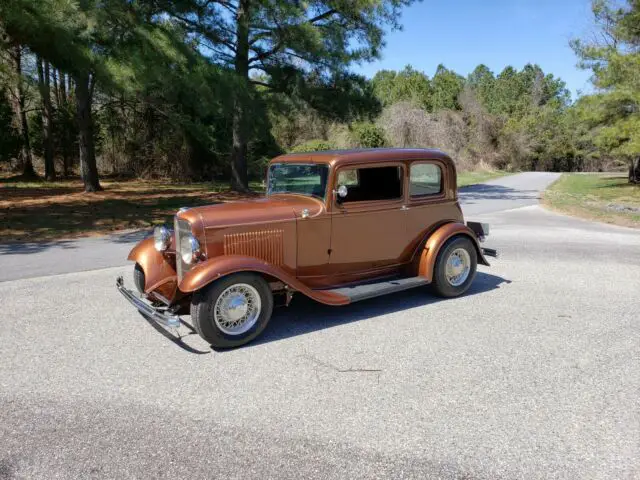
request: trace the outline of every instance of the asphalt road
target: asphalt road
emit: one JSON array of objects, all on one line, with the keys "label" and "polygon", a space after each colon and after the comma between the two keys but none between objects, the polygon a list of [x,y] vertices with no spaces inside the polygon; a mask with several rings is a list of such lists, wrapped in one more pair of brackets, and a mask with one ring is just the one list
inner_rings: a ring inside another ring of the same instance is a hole
[{"label": "asphalt road", "polygon": [[[552,174],[523,174],[464,192],[465,214],[493,225],[488,246],[498,248],[503,256],[487,269],[483,266],[468,296],[443,302],[421,289],[338,308],[325,307],[297,297],[290,308],[278,310],[260,341],[233,351],[215,352],[183,326],[181,341],[162,335],[133,310],[114,289],[114,277],[130,274],[130,265],[54,275],[56,265],[83,270],[91,255],[109,263],[100,251],[85,252],[86,243],[64,250],[47,249],[0,255],[0,300],[3,316],[0,341],[0,478],[282,478],[631,479],[640,478],[639,358],[640,231],[587,222],[547,212],[536,205],[537,193],[554,178]],[[28,278],[14,279],[16,255],[26,267],[47,255],[54,255],[46,270],[29,269]]]}]

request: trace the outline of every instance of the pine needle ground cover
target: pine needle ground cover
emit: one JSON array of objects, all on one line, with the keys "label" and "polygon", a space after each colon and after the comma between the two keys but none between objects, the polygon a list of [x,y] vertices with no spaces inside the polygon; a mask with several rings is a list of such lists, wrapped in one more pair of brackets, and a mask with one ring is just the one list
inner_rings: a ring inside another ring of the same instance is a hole
[{"label": "pine needle ground cover", "polygon": [[[82,183],[77,179],[52,182],[24,182],[18,177],[0,178],[0,242],[33,241],[99,235],[121,230],[148,228],[164,223],[171,223],[172,217],[179,208],[246,199],[261,193],[246,195],[232,192],[226,183],[204,183],[176,184],[157,181],[125,180],[103,180],[104,191],[93,193],[85,193]],[[262,188],[259,183],[251,186],[258,191]]]},{"label": "pine needle ground cover", "polygon": [[[228,184],[207,182],[183,184],[157,181],[103,179],[104,191],[86,194],[79,179],[62,180],[54,182],[34,181],[25,181],[19,176],[0,176],[0,242],[20,242],[102,235],[121,230],[149,228],[162,223],[171,223],[172,217],[179,208],[246,199],[262,195],[265,190],[261,182],[255,182],[250,185],[255,193],[247,195],[231,191]],[[459,172],[458,181],[460,186],[478,183],[504,175],[502,171]]]}]

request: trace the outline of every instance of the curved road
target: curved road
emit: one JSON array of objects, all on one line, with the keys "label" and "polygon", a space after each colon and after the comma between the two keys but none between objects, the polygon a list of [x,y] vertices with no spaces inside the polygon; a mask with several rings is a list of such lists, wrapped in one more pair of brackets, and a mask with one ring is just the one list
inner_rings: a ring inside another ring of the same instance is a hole
[{"label": "curved road", "polygon": [[[461,195],[467,217],[492,223],[488,246],[500,249],[502,257],[480,271],[468,296],[442,302],[420,289],[339,308],[324,307],[297,297],[290,308],[278,310],[262,339],[246,348],[216,353],[184,326],[179,340],[153,328],[122,299],[114,288],[114,276],[131,272],[122,265],[128,238],[92,239],[15,251],[6,246],[0,262],[3,323],[0,336],[0,479],[8,478],[288,478],[597,479],[640,478],[640,417],[638,413],[640,327],[638,322],[640,275],[640,235],[639,231],[592,223],[550,213],[537,206],[538,193],[555,178],[552,174],[531,173],[509,177],[467,189]],[[95,262],[107,268],[86,271]]]}]

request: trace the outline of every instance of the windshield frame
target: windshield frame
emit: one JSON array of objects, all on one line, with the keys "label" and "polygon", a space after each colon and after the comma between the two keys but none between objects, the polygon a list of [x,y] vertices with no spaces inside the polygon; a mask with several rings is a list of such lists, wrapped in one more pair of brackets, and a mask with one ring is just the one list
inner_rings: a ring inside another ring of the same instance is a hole
[{"label": "windshield frame", "polygon": [[[331,170],[331,166],[327,163],[311,162],[275,162],[269,164],[267,171],[266,192],[266,196],[279,195],[298,195],[315,198],[323,202],[326,202],[327,196],[327,192],[329,187]],[[322,196],[315,195],[310,193],[298,192],[270,192],[271,184],[271,177],[272,169],[277,166],[301,166],[303,167],[308,166],[326,168],[327,172],[324,191]]]}]

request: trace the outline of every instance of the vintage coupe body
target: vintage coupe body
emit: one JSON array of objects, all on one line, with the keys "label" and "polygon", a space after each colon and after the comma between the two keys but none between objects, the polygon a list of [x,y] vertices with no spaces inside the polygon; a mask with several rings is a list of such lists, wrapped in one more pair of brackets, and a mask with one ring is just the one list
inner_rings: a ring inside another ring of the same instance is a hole
[{"label": "vintage coupe body", "polygon": [[167,326],[180,326],[179,314],[190,313],[194,329],[214,347],[225,348],[239,346],[252,340],[264,330],[272,314],[274,303],[288,305],[295,292],[324,304],[337,306],[429,284],[436,295],[453,298],[466,292],[475,277],[477,263],[488,265],[485,255],[496,256],[496,251],[479,246],[488,232],[488,225],[471,222],[465,225],[457,197],[455,165],[450,157],[438,150],[416,149],[372,149],[289,154],[272,159],[268,168],[266,197],[254,200],[180,209],[176,214],[173,228],[155,227],[154,236],[141,241],[127,257],[134,262],[134,281],[139,293],[125,288],[120,277],[116,285],[126,298],[148,317]]}]

